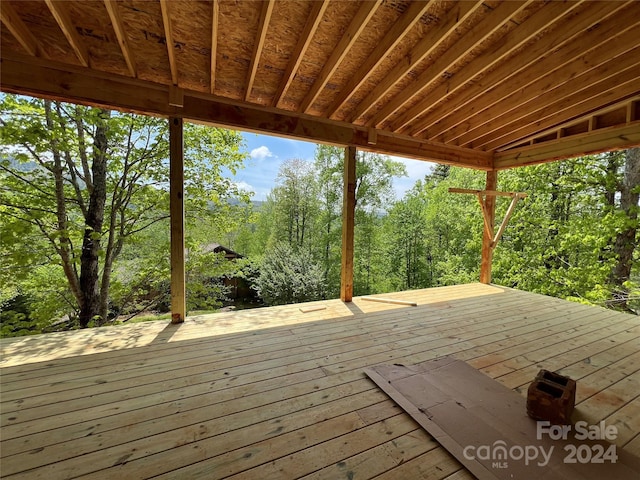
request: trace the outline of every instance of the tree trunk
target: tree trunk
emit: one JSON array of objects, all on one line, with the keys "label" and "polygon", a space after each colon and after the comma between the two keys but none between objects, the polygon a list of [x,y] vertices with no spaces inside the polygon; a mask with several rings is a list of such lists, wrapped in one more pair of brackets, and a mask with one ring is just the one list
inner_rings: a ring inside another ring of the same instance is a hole
[{"label": "tree trunk", "polygon": [[[82,305],[83,301],[83,297],[74,263],[71,242],[69,236],[69,229],[67,217],[62,160],[58,141],[55,137],[51,139],[51,149],[54,161],[53,173],[55,184],[56,208],[57,223],[56,228],[59,235],[58,245],[54,246],[61,259],[63,270],[68,281],[71,290],[78,304]],[[54,128],[51,106],[51,101],[45,101],[44,105],[45,109],[45,118],[47,126],[51,132]]]},{"label": "tree trunk", "polygon": [[637,244],[636,237],[638,229],[638,214],[640,195],[640,148],[626,150],[626,157],[624,175],[620,191],[620,207],[630,221],[625,222],[625,228],[617,233],[613,246],[614,252],[617,259],[611,274],[612,292],[614,306],[623,310],[629,310],[628,303],[628,290],[623,286],[625,282],[629,280],[633,263],[633,254]]},{"label": "tree trunk", "polygon": [[79,320],[81,327],[87,327],[90,321],[99,316],[100,310],[99,254],[106,199],[107,127],[107,120],[110,114],[108,111],[102,110],[100,114],[100,120],[97,124],[93,145],[93,158],[92,171],[93,189],[90,196],[86,219],[81,258],[80,286],[84,300],[80,311]]}]

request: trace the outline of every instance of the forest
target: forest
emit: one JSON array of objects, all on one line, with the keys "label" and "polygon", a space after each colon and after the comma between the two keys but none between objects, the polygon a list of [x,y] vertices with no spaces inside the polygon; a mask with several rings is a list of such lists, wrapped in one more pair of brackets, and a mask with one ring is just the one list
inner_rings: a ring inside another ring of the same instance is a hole
[{"label": "forest", "polygon": [[[156,318],[169,309],[168,137],[166,120],[4,94],[0,99],[2,143],[0,153],[0,333],[4,337],[136,321],[142,311]],[[249,154],[238,132],[185,123],[185,208],[186,212],[187,304],[189,313],[210,312],[238,302],[231,298],[228,279],[241,279],[255,295],[242,306],[271,305],[339,297],[340,275],[343,148],[317,145],[313,160],[290,158],[280,168],[276,184],[264,202],[251,202],[251,192],[242,191],[227,175],[243,168]],[[503,171],[499,173],[498,190],[528,193],[516,209],[493,256],[493,283],[637,314],[640,310],[640,251],[637,240],[640,185],[640,148]],[[483,224],[480,208],[475,196],[450,194],[449,187],[484,189],[485,172],[438,165],[402,198],[394,198],[393,179],[407,175],[404,165],[384,155],[357,152],[354,296],[478,281]],[[217,243],[241,255],[232,262],[209,247]],[[510,201],[498,198],[496,218],[499,223]]]}]

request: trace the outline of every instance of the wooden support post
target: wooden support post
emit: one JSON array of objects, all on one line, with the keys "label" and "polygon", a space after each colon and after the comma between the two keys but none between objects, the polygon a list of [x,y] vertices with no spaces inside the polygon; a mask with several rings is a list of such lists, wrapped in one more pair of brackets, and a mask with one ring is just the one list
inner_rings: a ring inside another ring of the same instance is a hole
[{"label": "wooden support post", "polygon": [[[500,192],[495,190],[497,182],[497,170],[487,172],[487,189],[483,190],[479,190],[455,188],[449,188],[449,193],[475,194],[481,207],[484,225],[483,234],[482,257],[480,276],[481,283],[491,283],[491,268],[493,252],[515,210],[517,204],[519,200],[527,197],[527,194],[519,192]],[[502,222],[497,232],[494,235],[495,227],[495,222],[496,200],[497,196],[511,197],[512,201]]]},{"label": "wooden support post", "polygon": [[341,279],[341,300],[344,302],[351,302],[353,295],[353,276],[354,254],[354,234],[355,200],[356,162],[356,148],[350,146],[345,149],[344,174],[344,185],[342,222],[342,256]]},{"label": "wooden support post", "polygon": [[180,323],[184,321],[186,314],[185,260],[184,221],[184,200],[183,196],[184,182],[183,135],[183,119],[171,116],[169,120],[170,126],[169,130],[170,136],[170,217],[171,239],[171,306],[172,318],[171,323]]},{"label": "wooden support post", "polygon": [[[480,272],[480,282],[486,284],[491,283],[492,270],[493,245],[495,216],[496,196],[492,195],[487,195],[484,199],[483,212],[485,220],[485,227],[483,231],[483,235]],[[498,174],[495,170],[486,172],[486,190],[496,191],[497,187],[497,178]]]}]

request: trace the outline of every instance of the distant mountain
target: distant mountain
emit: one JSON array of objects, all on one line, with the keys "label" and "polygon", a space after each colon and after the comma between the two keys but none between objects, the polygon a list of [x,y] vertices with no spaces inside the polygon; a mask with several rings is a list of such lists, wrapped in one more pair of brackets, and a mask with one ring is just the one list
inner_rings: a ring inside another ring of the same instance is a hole
[{"label": "distant mountain", "polygon": [[[254,210],[260,210],[263,206],[265,203],[265,201],[254,200],[250,202]],[[235,206],[240,204],[241,202],[237,199],[234,198],[229,200],[229,204]]]}]

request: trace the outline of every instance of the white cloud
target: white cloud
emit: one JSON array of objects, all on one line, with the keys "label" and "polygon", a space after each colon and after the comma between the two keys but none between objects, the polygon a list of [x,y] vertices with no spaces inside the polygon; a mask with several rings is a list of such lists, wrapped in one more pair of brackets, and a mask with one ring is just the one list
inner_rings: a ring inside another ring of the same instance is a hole
[{"label": "white cloud", "polygon": [[430,173],[435,166],[435,163],[405,158],[401,157],[393,156],[391,158],[404,164],[406,167],[409,178],[415,179],[416,180],[424,178],[424,176]]},{"label": "white cloud", "polygon": [[267,158],[271,158],[275,157],[273,153],[271,152],[267,146],[261,146],[257,148],[255,148],[250,152],[250,156],[252,159],[263,160]]},{"label": "white cloud", "polygon": [[394,188],[397,199],[403,198],[407,191],[411,189],[415,185],[416,181],[424,179],[425,175],[429,174],[435,166],[434,163],[417,160],[402,158],[404,157],[392,157],[393,159],[402,163],[406,166],[408,177],[394,178]]},{"label": "white cloud", "polygon": [[238,189],[242,191],[251,192],[256,192],[256,190],[253,186],[248,183],[244,181],[238,181],[234,183]]}]

